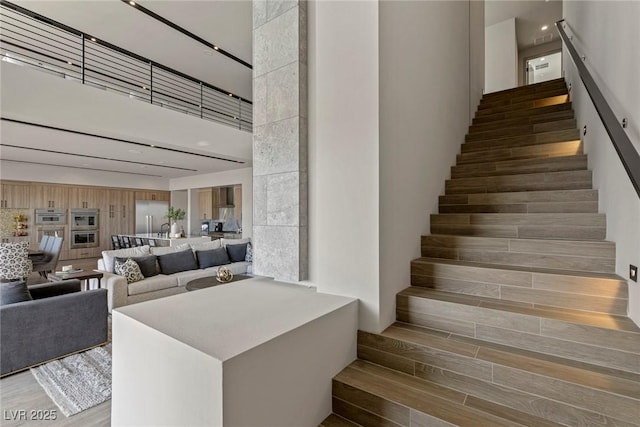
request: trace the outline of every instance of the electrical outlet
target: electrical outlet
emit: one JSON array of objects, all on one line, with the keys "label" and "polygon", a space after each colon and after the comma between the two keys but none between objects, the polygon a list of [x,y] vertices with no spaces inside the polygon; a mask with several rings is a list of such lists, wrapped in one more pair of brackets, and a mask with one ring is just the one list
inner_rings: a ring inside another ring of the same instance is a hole
[{"label": "electrical outlet", "polygon": [[630,279],[636,282],[638,281],[638,267],[633,265],[630,265],[629,275]]}]

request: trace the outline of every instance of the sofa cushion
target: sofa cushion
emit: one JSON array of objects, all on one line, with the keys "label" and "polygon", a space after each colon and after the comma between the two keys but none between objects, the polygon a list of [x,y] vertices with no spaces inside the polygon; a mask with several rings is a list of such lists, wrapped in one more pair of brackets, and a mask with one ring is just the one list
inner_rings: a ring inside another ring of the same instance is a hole
[{"label": "sofa cushion", "polygon": [[176,278],[171,276],[160,274],[140,281],[132,283],[128,285],[128,295],[136,295],[170,288],[179,286],[178,285]]},{"label": "sofa cushion", "polygon": [[32,297],[24,281],[13,281],[15,282],[0,283],[0,306],[21,302],[28,301],[32,300]]},{"label": "sofa cushion", "polygon": [[210,250],[220,248],[222,247],[222,243],[221,243],[220,239],[210,241],[206,241],[202,243],[192,244],[190,244],[190,246],[194,252]]},{"label": "sofa cushion", "polygon": [[[248,270],[250,263],[244,262],[236,262],[223,266],[231,271],[234,275],[239,274],[246,274]],[[220,266],[214,266],[216,267],[211,267],[204,270],[205,272],[209,272],[209,275],[215,275],[219,267]]]},{"label": "sofa cushion", "polygon": [[243,261],[250,262],[250,264],[253,260],[253,248],[251,243],[249,242],[247,245],[246,249],[246,253],[245,260]]},{"label": "sofa cushion", "polygon": [[226,248],[229,258],[233,262],[240,262],[245,261],[247,248],[248,243],[243,243],[241,244],[227,244]]},{"label": "sofa cushion", "polygon": [[107,272],[114,273],[115,259],[117,257],[125,258],[142,256],[150,254],[149,249],[151,248],[147,245],[142,246],[108,251],[103,251],[102,254],[104,261],[104,267]]},{"label": "sofa cushion", "polygon": [[198,265],[191,249],[180,251],[158,256],[158,260],[162,274],[171,274],[184,271],[198,269]]},{"label": "sofa cushion", "polygon": [[27,278],[32,271],[32,262],[28,256],[29,241],[20,241],[22,242],[0,243],[0,279],[9,280],[17,280]]},{"label": "sofa cushion", "polygon": [[172,277],[175,277],[179,286],[184,286],[191,281],[197,279],[205,277],[212,277],[216,276],[215,271],[212,271],[208,270],[196,270],[186,271],[178,273],[172,275]]},{"label": "sofa cushion", "polygon": [[126,278],[128,284],[140,281],[144,279],[144,277],[137,263],[132,258],[128,258],[122,262],[118,259],[115,260],[115,265],[114,269],[115,273]]},{"label": "sofa cushion", "polygon": [[159,274],[159,269],[157,263],[157,257],[154,255],[145,255],[147,256],[135,257],[130,257],[126,258],[116,257],[116,261],[124,262],[129,258],[133,259],[138,265],[142,274],[145,278],[154,276]]},{"label": "sofa cushion", "polygon": [[198,262],[199,268],[203,269],[215,266],[225,265],[230,263],[229,257],[225,248],[220,247],[220,248],[208,250],[200,250],[195,252]]},{"label": "sofa cushion", "polygon": [[236,239],[228,239],[222,238],[221,241],[223,246],[232,245],[243,244],[248,243],[252,240],[250,238]]}]

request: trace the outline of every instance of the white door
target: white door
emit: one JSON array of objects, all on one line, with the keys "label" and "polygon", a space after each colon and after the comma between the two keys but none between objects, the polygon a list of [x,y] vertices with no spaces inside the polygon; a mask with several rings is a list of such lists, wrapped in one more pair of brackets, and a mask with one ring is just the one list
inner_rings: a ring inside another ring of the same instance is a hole
[{"label": "white door", "polygon": [[555,79],[562,77],[562,60],[561,53],[559,50],[558,52],[533,58],[527,60],[526,69],[527,79],[526,77],[527,84],[533,84]]}]

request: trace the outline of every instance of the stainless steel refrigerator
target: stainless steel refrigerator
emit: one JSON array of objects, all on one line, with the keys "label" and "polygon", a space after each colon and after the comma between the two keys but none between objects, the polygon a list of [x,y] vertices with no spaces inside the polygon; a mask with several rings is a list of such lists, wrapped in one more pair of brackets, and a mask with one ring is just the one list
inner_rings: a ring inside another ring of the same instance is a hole
[{"label": "stainless steel refrigerator", "polygon": [[[135,230],[136,234],[145,233],[159,233],[162,224],[170,222],[167,217],[169,205],[169,202],[165,201],[139,200],[135,200],[135,211],[136,223]],[[168,231],[168,227],[167,229],[163,231]]]}]

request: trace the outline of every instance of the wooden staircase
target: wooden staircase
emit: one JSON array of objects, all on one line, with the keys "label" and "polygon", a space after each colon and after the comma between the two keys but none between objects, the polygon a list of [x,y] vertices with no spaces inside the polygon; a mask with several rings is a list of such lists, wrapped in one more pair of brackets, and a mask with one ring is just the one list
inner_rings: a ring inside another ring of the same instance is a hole
[{"label": "wooden staircase", "polygon": [[615,244],[605,240],[605,215],[598,213],[598,192],[592,189],[592,181],[563,79],[484,95],[439,204],[439,213],[431,216],[431,235],[422,237],[422,257],[411,263],[411,286],[397,295],[397,322],[380,334],[358,332],[358,358],[333,379],[333,413],[321,426],[401,426],[412,427],[469,426],[640,426],[640,330],[627,316],[627,281],[615,275]]}]

